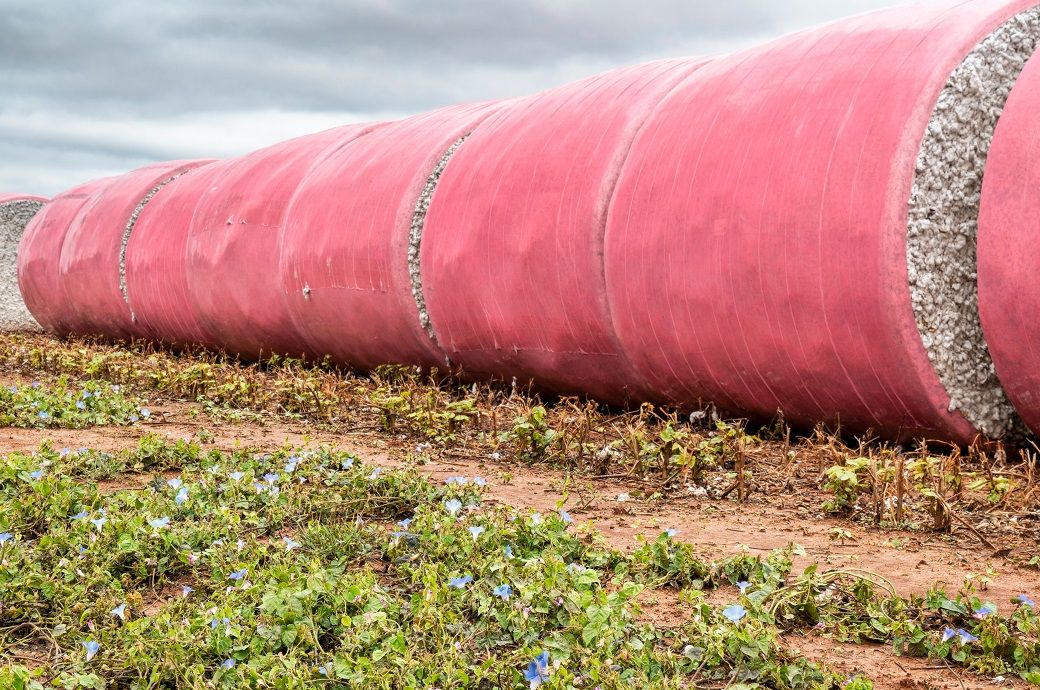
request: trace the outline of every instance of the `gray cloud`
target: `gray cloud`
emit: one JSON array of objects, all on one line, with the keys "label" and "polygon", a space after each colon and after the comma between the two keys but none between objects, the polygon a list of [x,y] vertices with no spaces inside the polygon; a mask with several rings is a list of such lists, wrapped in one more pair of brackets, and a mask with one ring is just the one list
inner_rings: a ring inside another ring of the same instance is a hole
[{"label": "gray cloud", "polygon": [[526,94],[613,67],[659,57],[723,52],[801,27],[890,4],[892,0],[735,0],[725,3],[688,0],[442,0],[427,3],[416,0],[190,0],[162,3],[133,0],[7,0],[0,22],[0,78],[5,86],[0,112],[0,189],[51,194],[99,174],[112,174],[157,158],[234,155],[283,138],[342,123],[402,115],[456,102]]}]

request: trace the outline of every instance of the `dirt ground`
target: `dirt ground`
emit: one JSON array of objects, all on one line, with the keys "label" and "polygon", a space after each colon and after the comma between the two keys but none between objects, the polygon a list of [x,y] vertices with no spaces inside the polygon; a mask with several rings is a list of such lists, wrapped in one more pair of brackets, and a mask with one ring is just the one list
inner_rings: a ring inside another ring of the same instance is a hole
[{"label": "dirt ground", "polygon": [[[437,480],[456,475],[486,477],[488,500],[515,507],[549,511],[563,505],[579,523],[592,523],[616,549],[632,549],[642,534],[654,539],[663,528],[674,528],[705,557],[714,558],[746,550],[762,554],[796,541],[807,553],[796,560],[796,571],[816,562],[827,568],[854,567],[868,570],[887,578],[901,594],[921,593],[939,581],[954,591],[969,574],[995,572],[985,597],[1004,608],[1017,593],[1040,595],[1040,571],[1019,567],[1011,556],[1037,551],[1036,542],[1027,532],[1006,530],[995,517],[983,537],[996,548],[987,547],[967,528],[950,535],[866,528],[851,521],[821,516],[820,497],[798,490],[771,495],[754,494],[744,503],[691,494],[650,501],[634,497],[650,493],[642,483],[618,478],[602,479],[568,476],[561,470],[503,463],[489,458],[434,456],[421,469]],[[152,403],[152,421],[132,428],[102,427],[85,430],[46,430],[0,429],[0,453],[33,451],[45,440],[59,447],[115,450],[133,447],[146,432],[173,439],[195,437],[203,428],[213,435],[206,446],[223,449],[329,444],[356,454],[368,463],[390,467],[402,464],[414,444],[374,433],[327,433],[299,424],[271,421],[263,423],[222,423],[204,415],[191,416],[192,406],[181,403]],[[1027,687],[1024,683],[1008,679],[986,679],[942,666],[931,660],[900,658],[883,646],[841,644],[819,635],[789,635],[786,645],[839,671],[865,673],[880,688],[952,688]],[[643,617],[661,626],[675,626],[683,616],[682,605],[672,593],[656,591],[642,596]],[[144,486],[149,476],[126,476],[100,486],[105,491]],[[834,529],[845,531],[836,539]]]}]

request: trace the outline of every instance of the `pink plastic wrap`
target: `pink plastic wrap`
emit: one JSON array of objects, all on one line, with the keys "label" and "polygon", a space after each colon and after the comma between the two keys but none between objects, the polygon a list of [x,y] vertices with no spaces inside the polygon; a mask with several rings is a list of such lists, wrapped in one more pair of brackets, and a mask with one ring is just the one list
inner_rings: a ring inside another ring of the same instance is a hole
[{"label": "pink plastic wrap", "polygon": [[62,249],[67,232],[77,215],[94,194],[108,187],[116,178],[104,178],[85,183],[60,194],[46,204],[27,226],[19,247],[18,258],[18,276],[19,286],[27,308],[44,329],[60,334],[68,334],[76,315],[69,307],[69,297],[62,279],[60,265]]},{"label": "pink plastic wrap", "polygon": [[176,161],[150,165],[118,177],[92,194],[70,223],[62,245],[59,264],[60,280],[67,298],[65,326],[70,331],[82,334],[102,333],[115,338],[128,338],[135,333],[129,307],[123,294],[121,262],[124,236],[131,231],[135,212],[157,187],[209,161]]},{"label": "pink plastic wrap", "polygon": [[125,259],[127,296],[134,323],[134,335],[178,345],[198,344],[211,346],[217,343],[200,321],[189,294],[186,256],[188,231],[198,201],[220,172],[215,163],[188,172],[166,185],[141,212],[127,246]]},{"label": "pink plastic wrap", "polygon": [[192,309],[207,333],[226,349],[250,357],[275,353],[297,356],[308,352],[304,340],[294,327],[285,305],[285,296],[279,280],[278,246],[287,209],[298,184],[310,168],[325,155],[367,134],[374,126],[357,125],[338,128],[281,143],[246,156],[214,164],[216,170],[199,197],[188,231],[186,268]]},{"label": "pink plastic wrap", "polygon": [[1038,316],[1040,312],[1040,217],[1040,125],[1036,116],[1040,109],[1040,57],[1033,56],[1013,90],[997,128],[987,161],[981,207],[978,241],[978,284],[980,313],[987,342],[1003,387],[1025,423],[1035,433],[1040,433],[1040,341],[1038,337]]},{"label": "pink plastic wrap", "polygon": [[657,109],[635,140],[615,192],[608,221],[605,259],[608,294],[616,332],[624,350],[655,397],[681,402],[710,401],[736,412],[767,419],[782,409],[787,419],[802,424],[840,421],[847,431],[873,430],[894,437],[937,437],[969,442],[977,433],[960,414],[949,412],[949,400],[924,350],[911,307],[906,258],[908,203],[918,152],[937,98],[951,72],[986,35],[1032,3],[981,0],[918,4],[864,15],[715,60],[694,74]]},{"label": "pink plastic wrap", "polygon": [[424,331],[412,291],[408,263],[409,236],[417,203],[429,177],[448,148],[497,109],[497,104],[478,104],[448,108],[388,125],[338,150],[312,169],[300,185],[290,209],[281,245],[282,280],[295,326],[312,350],[361,368],[395,362],[444,366],[443,358]]},{"label": "pink plastic wrap", "polygon": [[422,242],[422,277],[431,319],[437,339],[454,363],[473,376],[515,376],[523,383],[533,379],[542,387],[617,400],[628,396],[637,382],[614,337],[606,297],[602,265],[604,232],[610,199],[621,167],[637,132],[654,107],[681,81],[706,62],[700,59],[662,61],[614,71],[512,102],[481,124],[457,151],[440,180],[425,225]]}]

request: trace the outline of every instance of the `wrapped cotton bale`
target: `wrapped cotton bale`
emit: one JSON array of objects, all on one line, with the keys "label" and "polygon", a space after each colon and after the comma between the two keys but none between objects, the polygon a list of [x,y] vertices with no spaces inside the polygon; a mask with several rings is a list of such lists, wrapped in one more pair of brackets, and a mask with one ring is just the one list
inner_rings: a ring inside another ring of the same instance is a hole
[{"label": "wrapped cotton bale", "polygon": [[313,350],[364,369],[389,362],[444,367],[444,355],[428,334],[422,297],[424,289],[414,263],[423,241],[421,230],[431,199],[436,199],[437,182],[461,140],[501,107],[494,103],[478,103],[446,108],[385,125],[337,150],[315,166],[301,182],[291,205],[281,243],[281,279],[295,326]]},{"label": "wrapped cotton bale", "polygon": [[983,327],[998,377],[1024,422],[1033,433],[1040,434],[1040,290],[1040,198],[1040,124],[1036,117],[1040,104],[1040,59],[1040,54],[1032,58],[1016,84],[1000,120],[987,161],[982,197],[978,242],[978,298]]},{"label": "wrapped cotton bale", "polygon": [[279,247],[288,209],[299,184],[311,168],[333,152],[366,135],[378,125],[351,125],[304,136],[215,164],[209,184],[202,189],[188,227],[185,270],[191,303],[188,307],[219,346],[251,359],[269,353],[296,356],[312,353],[295,327],[285,304],[286,296],[279,281]]},{"label": "wrapped cotton bale", "polygon": [[979,43],[950,76],[938,100],[919,153],[911,196],[907,244],[907,264],[915,319],[929,358],[950,398],[950,410],[959,412],[978,430],[992,439],[1022,432],[1021,423],[996,374],[981,324],[978,303],[976,250],[983,177],[995,128],[1014,85],[1040,40],[1040,8],[1034,7],[1009,19]]},{"label": "wrapped cotton bale", "polygon": [[68,331],[82,335],[103,334],[111,338],[122,339],[140,335],[129,306],[125,281],[125,252],[140,214],[164,187],[179,177],[212,161],[204,160],[163,162],[146,166],[115,178],[94,192],[85,202],[70,223],[61,247],[59,275],[62,291],[68,299],[65,326]]},{"label": "wrapped cotton bale", "polygon": [[989,368],[974,303],[974,232],[980,183],[993,127],[1022,65],[1036,47],[1036,2],[982,0],[927,2],[865,14],[715,60],[697,72],[668,97],[636,138],[615,192],[607,231],[606,276],[615,328],[623,349],[647,384],[661,398],[682,403],[708,399],[739,414],[767,420],[781,410],[787,419],[804,426],[826,421],[854,433],[870,429],[891,438],[940,438],[969,443],[980,434],[1000,436],[1014,425],[1013,414]]},{"label": "wrapped cotton bale", "polygon": [[44,329],[57,334],[67,334],[71,332],[70,324],[76,319],[75,311],[70,308],[71,302],[61,277],[61,252],[68,230],[78,214],[94,193],[107,187],[115,178],[103,178],[87,182],[61,193],[48,202],[32,219],[26,228],[18,252],[18,283],[27,308]]},{"label": "wrapped cotton bale", "polygon": [[661,61],[615,70],[511,102],[480,124],[458,148],[437,183],[422,233],[421,274],[432,332],[452,363],[474,376],[533,381],[540,389],[589,395],[615,402],[638,398],[641,387],[613,333],[602,266],[604,237],[613,189],[634,138],[652,111],[675,86],[707,62],[703,57]]}]

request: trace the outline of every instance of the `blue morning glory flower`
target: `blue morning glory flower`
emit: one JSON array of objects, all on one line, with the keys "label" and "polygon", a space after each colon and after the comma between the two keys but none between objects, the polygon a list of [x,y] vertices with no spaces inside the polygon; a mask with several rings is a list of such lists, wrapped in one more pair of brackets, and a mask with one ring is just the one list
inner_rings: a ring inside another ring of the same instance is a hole
[{"label": "blue morning glory flower", "polygon": [[4,544],[9,541],[13,540],[13,534],[9,532],[0,533],[0,545]]},{"label": "blue morning glory flower", "polygon": [[229,476],[232,480],[237,482],[244,478],[244,473],[240,471],[232,472]]},{"label": "blue morning glory flower", "polygon": [[230,622],[230,618],[225,617],[221,619],[214,618],[210,621],[211,629],[215,630],[219,625],[229,626]]},{"label": "blue morning glory flower", "polygon": [[751,584],[746,581],[741,581],[736,583],[736,585],[740,591],[742,595],[746,593],[746,590],[750,588]]},{"label": "blue morning glory flower", "polygon": [[542,516],[540,512],[536,512],[531,515],[531,524],[538,527],[542,522]]},{"label": "blue morning glory flower", "polygon": [[86,651],[86,661],[90,661],[98,652],[101,646],[94,640],[89,640],[81,643]]},{"label": "blue morning glory flower", "polygon": [[221,665],[222,670],[229,670],[235,666],[236,662],[233,658],[227,658]]},{"label": "blue morning glory flower", "polygon": [[161,529],[167,526],[170,522],[170,518],[167,516],[163,516],[163,517],[151,520],[147,523],[152,527],[156,529]]},{"label": "blue morning glory flower", "polygon": [[375,467],[368,477],[368,480],[373,481],[379,477],[383,470],[384,469],[380,467]]},{"label": "blue morning glory flower", "polygon": [[285,465],[284,470],[285,473],[290,474],[296,470],[297,466],[296,462],[291,458],[290,461]]},{"label": "blue morning glory flower", "polygon": [[71,449],[66,447],[67,448],[62,448],[59,453],[60,457],[64,458],[70,454],[71,453]]},{"label": "blue morning glory flower", "polygon": [[117,617],[125,621],[126,619],[126,613],[127,603],[122,603],[110,611],[110,613],[113,617]]},{"label": "blue morning glory flower", "polygon": [[993,604],[987,602],[974,611],[974,618],[982,619],[997,613],[997,607]]},{"label": "blue morning glory flower", "polygon": [[1025,606],[1032,608],[1034,608],[1036,605],[1035,601],[1025,594],[1021,594],[1015,597],[1015,601],[1016,601]]},{"label": "blue morning glory flower", "polygon": [[166,482],[172,489],[176,490],[180,488],[183,484],[183,480],[180,478],[171,478]]},{"label": "blue morning glory flower", "polygon": [[111,385],[110,388],[112,392],[116,393],[120,392],[121,388],[119,385]]},{"label": "blue morning glory flower", "polygon": [[476,542],[479,537],[486,529],[482,526],[472,526],[467,529],[474,539]]},{"label": "blue morning glory flower", "polygon": [[275,473],[265,473],[262,478],[270,484],[274,484],[279,480],[279,475]]},{"label": "blue morning glory flower", "polygon": [[504,548],[504,553],[506,558],[508,559],[512,559],[513,557],[513,551],[511,545],[507,544]]},{"label": "blue morning glory flower", "polygon": [[179,491],[175,497],[175,501],[176,505],[180,505],[184,504],[187,500],[189,496],[188,487],[182,487]]},{"label": "blue morning glory flower", "polygon": [[444,482],[447,485],[464,485],[468,483],[468,479],[464,477],[460,476],[453,476],[445,479]]},{"label": "blue morning glory flower", "polygon": [[549,657],[548,652],[543,651],[529,664],[527,669],[524,674],[525,680],[529,681],[531,689],[537,688],[543,683],[549,680]]},{"label": "blue morning glory flower", "polygon": [[131,414],[133,415],[130,415],[129,420],[132,424],[135,424],[140,421],[138,415],[134,414]]},{"label": "blue morning glory flower", "polygon": [[101,531],[102,527],[106,524],[108,518],[102,517],[95,519],[91,519],[90,521],[95,527],[97,531]]},{"label": "blue morning glory flower", "polygon": [[182,597],[186,597],[195,591],[193,588],[187,585],[182,585],[181,589]]},{"label": "blue morning glory flower", "polygon": [[413,522],[413,518],[408,518],[400,520],[396,523],[398,527],[406,528]]},{"label": "blue morning glory flower", "polygon": [[142,408],[140,411],[141,416],[146,419],[150,418],[151,414],[151,413],[150,409],[146,408]]},{"label": "blue morning glory flower", "polygon": [[83,390],[82,395],[83,399],[87,399],[92,397],[92,393],[88,390]]},{"label": "blue morning glory flower", "polygon": [[959,628],[957,631],[958,636],[963,644],[966,644],[978,641],[979,638],[964,630]]},{"label": "blue morning glory flower", "polygon": [[234,580],[238,581],[243,579],[247,576],[248,569],[243,569],[231,573],[228,577],[228,579]]},{"label": "blue morning glory flower", "polygon": [[664,534],[669,538],[673,538],[677,536],[680,532],[679,530],[673,528],[669,528],[664,531]]},{"label": "blue morning glory flower", "polygon": [[569,524],[573,522],[573,518],[570,515],[566,510],[560,510],[559,515],[561,519],[565,524]]},{"label": "blue morning glory flower", "polygon": [[473,581],[473,577],[470,575],[466,575],[464,576],[451,579],[449,583],[451,587],[458,589],[464,589],[467,585]]},{"label": "blue morning glory flower", "polygon": [[30,477],[34,480],[39,480],[43,477],[45,470],[41,468],[30,473]]},{"label": "blue morning glory flower", "polygon": [[45,420],[49,419],[50,415],[47,411],[42,411],[38,413],[38,415],[39,419],[44,420]]},{"label": "blue morning glory flower", "polygon": [[295,549],[301,547],[301,543],[294,540],[287,536],[282,538],[286,546],[286,550],[290,551]]},{"label": "blue morning glory flower", "polygon": [[743,619],[747,614],[746,608],[738,604],[734,604],[723,610],[722,615],[733,623],[736,623]]},{"label": "blue morning glory flower", "polygon": [[318,666],[316,670],[320,675],[328,677],[330,674],[332,669],[331,664],[323,664],[325,665]]},{"label": "blue morning glory flower", "polygon": [[948,642],[958,635],[957,631],[951,627],[948,626],[944,628],[942,639],[944,643]]},{"label": "blue morning glory flower", "polygon": [[473,480],[474,484],[479,487],[485,487],[487,484],[487,480],[480,476],[476,476]]},{"label": "blue morning glory flower", "polygon": [[344,470],[347,470],[353,467],[355,460],[352,458],[348,458],[343,460],[340,467]]},{"label": "blue morning glory flower", "polygon": [[80,410],[85,410],[86,406],[86,404],[81,400],[76,402],[76,408]]},{"label": "blue morning glory flower", "polygon": [[493,594],[498,597],[505,601],[508,601],[512,595],[513,590],[509,584],[503,584],[498,586],[493,589]]},{"label": "blue morning glory flower", "polygon": [[444,506],[447,511],[448,512],[453,515],[457,514],[462,507],[462,503],[457,499],[452,499],[445,502]]}]

